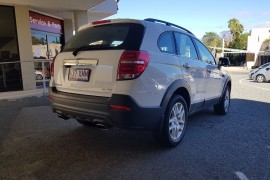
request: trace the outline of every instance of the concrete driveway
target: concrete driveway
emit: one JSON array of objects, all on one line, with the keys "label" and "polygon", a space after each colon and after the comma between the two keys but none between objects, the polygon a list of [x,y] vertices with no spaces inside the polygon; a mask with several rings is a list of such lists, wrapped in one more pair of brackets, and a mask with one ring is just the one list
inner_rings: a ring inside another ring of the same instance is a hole
[{"label": "concrete driveway", "polygon": [[139,131],[114,130],[104,131],[94,128],[83,127],[74,120],[64,121],[51,112],[48,99],[44,97],[36,97],[7,101],[9,100],[0,101],[0,179],[141,179],[238,179],[270,179],[270,120],[269,116],[270,104],[270,83],[259,85],[261,88],[256,87],[257,83],[249,81],[245,72],[232,73],[233,83],[231,108],[228,116],[216,116],[211,108],[190,117],[187,132],[182,142],[177,148],[171,149],[161,148],[154,140],[151,133]]}]

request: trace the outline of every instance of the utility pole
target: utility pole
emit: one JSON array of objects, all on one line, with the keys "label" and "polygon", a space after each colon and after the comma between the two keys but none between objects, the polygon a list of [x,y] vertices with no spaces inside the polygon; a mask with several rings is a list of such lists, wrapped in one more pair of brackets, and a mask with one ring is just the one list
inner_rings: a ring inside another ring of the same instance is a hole
[{"label": "utility pole", "polygon": [[225,40],[223,35],[222,42],[222,57],[224,57],[224,52]]}]

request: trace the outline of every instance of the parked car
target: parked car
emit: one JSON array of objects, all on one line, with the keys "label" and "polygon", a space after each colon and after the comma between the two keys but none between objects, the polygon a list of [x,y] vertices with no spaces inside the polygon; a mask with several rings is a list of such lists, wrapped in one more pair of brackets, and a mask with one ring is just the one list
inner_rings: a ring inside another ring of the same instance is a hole
[{"label": "parked car", "polygon": [[268,81],[270,81],[270,63],[266,63],[268,64],[265,64],[256,70],[252,76],[252,79],[260,83]]},{"label": "parked car", "polygon": [[218,65],[206,46],[188,30],[180,26],[164,21],[153,19],[138,20],[126,19],[118,19],[95,22],[81,30],[66,44],[63,50],[54,60],[51,68],[52,74],[49,91],[52,109],[62,119],[74,118],[80,123],[87,126],[97,126],[103,129],[113,127],[132,129],[144,129],[152,131],[156,140],[166,146],[173,147],[178,145],[184,136],[187,125],[188,116],[203,109],[214,106],[214,111],[220,115],[225,115],[229,111],[231,86],[231,79],[227,72],[221,70],[221,64],[227,66],[229,62],[221,59]]},{"label": "parked car", "polygon": [[253,74],[258,71],[258,70],[268,66],[269,64],[270,66],[270,62],[265,64],[264,64],[254,69],[251,69],[249,73],[249,78],[252,79]]},{"label": "parked car", "polygon": [[43,74],[42,72],[36,70],[35,73],[35,79],[38,80],[42,80],[44,75]]},{"label": "parked car", "polygon": [[[40,74],[44,75],[45,74],[45,78],[48,79],[50,78],[50,70],[49,72],[48,68],[45,68],[44,70],[37,68],[39,69],[35,69],[35,73],[36,72],[41,72],[39,73],[38,74],[42,73]],[[45,72],[46,73],[44,73],[44,72]]]}]

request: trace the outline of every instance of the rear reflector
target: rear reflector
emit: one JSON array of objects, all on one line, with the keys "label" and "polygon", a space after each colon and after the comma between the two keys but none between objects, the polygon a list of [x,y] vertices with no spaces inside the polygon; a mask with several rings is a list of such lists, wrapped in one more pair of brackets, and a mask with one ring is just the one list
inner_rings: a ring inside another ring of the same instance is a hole
[{"label": "rear reflector", "polygon": [[50,94],[49,98],[52,102],[54,99],[55,98],[51,95]]},{"label": "rear reflector", "polygon": [[54,76],[54,66],[55,60],[57,56],[57,54],[53,59],[51,65],[51,69],[50,73],[51,71],[51,76]]},{"label": "rear reflector", "polygon": [[133,51],[128,50],[124,51],[119,62],[117,77],[117,80],[129,80],[134,79],[138,77],[143,73],[147,66],[149,62],[150,58],[150,56],[148,52],[140,51]]},{"label": "rear reflector", "polygon": [[131,108],[126,106],[120,106],[114,105],[110,105],[110,108],[113,109],[123,111],[127,111],[131,112]]},{"label": "rear reflector", "polygon": [[92,25],[97,25],[109,23],[112,21],[110,20],[101,20],[103,21],[98,21],[92,22]]}]

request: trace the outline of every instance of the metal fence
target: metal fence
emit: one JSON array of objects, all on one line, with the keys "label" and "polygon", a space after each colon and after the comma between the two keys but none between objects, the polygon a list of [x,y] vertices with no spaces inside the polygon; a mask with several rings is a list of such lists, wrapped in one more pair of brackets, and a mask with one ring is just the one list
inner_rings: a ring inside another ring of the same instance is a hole
[{"label": "metal fence", "polygon": [[45,59],[43,60],[37,59],[39,60],[34,60],[35,74],[36,84],[36,88],[43,88],[44,90],[44,94],[46,94],[48,93],[48,89],[47,88],[49,84],[51,71],[51,66],[52,60]]},{"label": "metal fence", "polygon": [[228,57],[230,61],[230,65],[233,66],[244,66],[246,63],[247,54],[245,53],[226,53],[225,51],[224,56],[224,57]]}]

